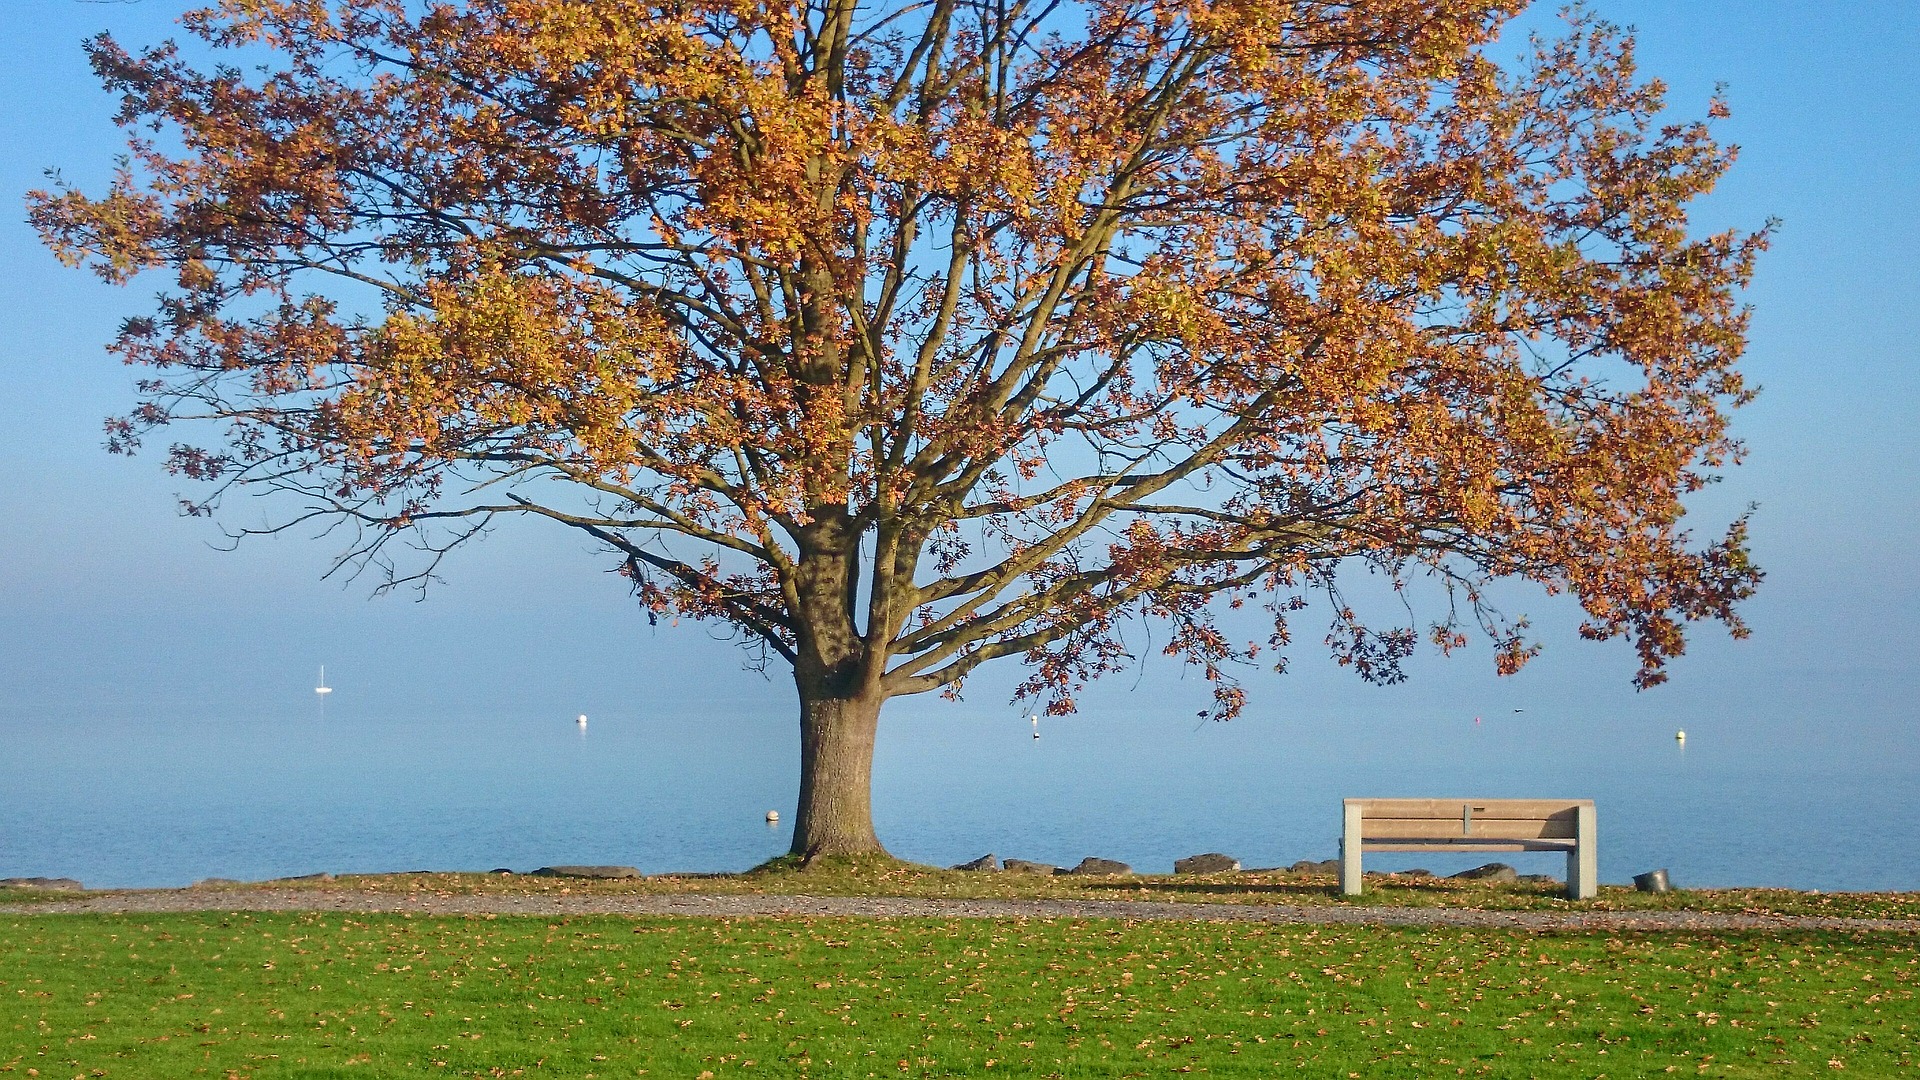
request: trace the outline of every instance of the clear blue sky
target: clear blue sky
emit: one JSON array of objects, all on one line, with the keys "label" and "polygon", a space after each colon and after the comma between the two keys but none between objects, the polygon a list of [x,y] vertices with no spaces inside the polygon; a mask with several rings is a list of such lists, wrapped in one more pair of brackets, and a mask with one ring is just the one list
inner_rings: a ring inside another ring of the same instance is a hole
[{"label": "clear blue sky", "polygon": [[[0,627],[0,718],[70,712],[247,714],[310,708],[313,668],[327,663],[340,709],[601,712],[675,708],[712,698],[727,707],[785,710],[789,686],[741,670],[735,653],[696,627],[649,629],[589,547],[569,534],[513,528],[456,559],[427,603],[369,598],[364,584],[319,581],[335,541],[286,538],[219,553],[211,525],[179,519],[157,456],[114,458],[101,449],[101,419],[129,402],[132,376],[101,351],[119,318],[146,306],[143,289],[110,289],[53,262],[23,223],[20,197],[50,165],[96,191],[120,142],[78,43],[104,28],[132,44],[169,35],[180,1],[10,0],[10,30],[0,43],[0,191],[14,211],[0,216]],[[1595,11],[1639,28],[1643,70],[1667,79],[1677,111],[1697,116],[1716,82],[1726,82],[1735,116],[1719,130],[1744,148],[1740,165],[1698,213],[1703,228],[1785,221],[1748,297],[1757,310],[1746,369],[1765,393],[1737,419],[1752,457],[1698,505],[1703,533],[1755,500],[1754,550],[1770,578],[1747,610],[1756,635],[1743,644],[1707,628],[1666,687],[1636,695],[1627,650],[1576,641],[1569,606],[1538,597],[1517,604],[1540,628],[1547,654],[1516,679],[1496,680],[1483,643],[1450,661],[1421,661],[1406,687],[1368,688],[1321,661],[1317,630],[1303,626],[1294,675],[1251,677],[1255,714],[1449,718],[1526,706],[1544,724],[1559,716],[1619,717],[1620,723],[1744,729],[1782,740],[1912,740],[1920,681],[1914,670],[1920,579],[1911,553],[1920,524],[1920,83],[1920,5],[1908,0],[1827,3],[1598,0]],[[1143,680],[1119,679],[1091,699],[1096,708],[1190,716],[1205,694],[1172,667],[1150,665]],[[1008,670],[957,705],[919,700],[896,707],[1003,718]]]}]

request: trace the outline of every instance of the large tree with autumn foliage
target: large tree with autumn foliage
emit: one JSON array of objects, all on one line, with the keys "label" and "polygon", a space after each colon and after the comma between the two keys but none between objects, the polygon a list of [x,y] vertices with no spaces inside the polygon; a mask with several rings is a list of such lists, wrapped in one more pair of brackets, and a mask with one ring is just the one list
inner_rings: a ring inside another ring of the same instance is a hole
[{"label": "large tree with autumn foliage", "polygon": [[[130,156],[105,193],[35,192],[31,218],[57,255],[119,283],[165,271],[158,311],[128,320],[113,349],[146,370],[139,407],[109,426],[117,450],[176,423],[200,434],[171,448],[170,468],[203,483],[194,514],[244,491],[268,494],[282,525],[321,519],[352,526],[346,560],[407,580],[503,514],[539,517],[604,543],[650,613],[720,621],[793,670],[800,703],[802,785],[792,850],[809,855],[879,852],[868,799],[876,720],[888,698],[958,688],[979,664],[1010,655],[1029,665],[1019,692],[1064,712],[1083,683],[1126,662],[1125,622],[1158,620],[1165,650],[1205,670],[1219,717],[1241,709],[1233,663],[1283,657],[1294,615],[1317,593],[1332,597],[1334,655],[1371,679],[1391,679],[1420,636],[1448,651],[1483,627],[1505,672],[1534,649],[1484,601],[1491,581],[1523,578],[1578,600],[1589,638],[1630,637],[1650,685],[1696,619],[1742,629],[1733,607],[1757,582],[1741,532],[1696,544],[1681,527],[1683,500],[1739,452],[1728,431],[1746,319],[1737,297],[1765,235],[1692,235],[1686,209],[1732,162],[1701,122],[1663,122],[1663,88],[1637,77],[1627,36],[1576,11],[1563,36],[1489,55],[1523,0],[228,0],[183,18],[197,45],[129,51],[105,35],[87,46],[129,134]],[[1366,627],[1339,598],[1338,570],[1363,562],[1401,582],[1435,579],[1431,626]],[[1266,641],[1237,641],[1216,617],[1246,604],[1268,609]]]}]

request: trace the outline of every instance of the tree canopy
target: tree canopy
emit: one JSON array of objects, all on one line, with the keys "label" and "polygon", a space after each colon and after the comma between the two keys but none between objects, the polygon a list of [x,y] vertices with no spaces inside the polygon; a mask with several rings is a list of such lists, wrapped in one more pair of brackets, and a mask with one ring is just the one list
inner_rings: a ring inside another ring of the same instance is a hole
[{"label": "tree canopy", "polygon": [[[59,187],[30,196],[32,220],[56,254],[119,283],[162,268],[173,278],[154,313],[128,320],[113,350],[147,371],[138,408],[109,425],[115,450],[186,421],[201,435],[171,447],[170,469],[205,483],[192,513],[243,490],[280,493],[278,528],[322,519],[356,529],[345,558],[408,581],[502,514],[543,517],[606,544],[650,612],[725,622],[794,669],[803,706],[803,791],[795,851],[875,849],[865,801],[872,718],[887,697],[957,688],[980,663],[1012,655],[1030,666],[1020,691],[1063,713],[1086,681],[1127,662],[1126,619],[1170,625],[1164,649],[1204,668],[1221,718],[1243,708],[1234,661],[1282,662],[1299,612],[1317,592],[1332,598],[1331,649],[1368,679],[1392,680],[1421,637],[1449,651],[1483,628],[1508,672],[1536,648],[1485,601],[1491,581],[1523,578],[1577,600],[1589,638],[1629,637],[1649,686],[1702,618],[1744,633],[1734,607],[1757,583],[1740,522],[1703,544],[1682,528],[1683,501],[1740,454],[1727,417],[1748,395],[1737,369],[1748,317],[1738,298],[1767,234],[1690,231],[1687,209],[1733,162],[1702,121],[1667,119],[1662,85],[1636,73],[1630,36],[1577,10],[1560,38],[1500,41],[1521,0],[228,0],[183,18],[198,44],[129,51],[104,34],[87,47],[129,134],[130,156],[102,195]],[[1366,626],[1340,596],[1337,572],[1357,562],[1444,586],[1426,625]],[[1220,613],[1247,604],[1269,609],[1264,641],[1236,641]],[[425,555],[389,560],[400,537]]]}]

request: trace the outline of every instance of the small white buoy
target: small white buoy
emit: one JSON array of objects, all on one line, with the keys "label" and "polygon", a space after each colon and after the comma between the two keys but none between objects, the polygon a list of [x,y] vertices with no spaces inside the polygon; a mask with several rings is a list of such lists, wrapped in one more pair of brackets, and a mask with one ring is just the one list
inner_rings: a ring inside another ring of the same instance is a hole
[{"label": "small white buoy", "polygon": [[1031,716],[1033,728],[1033,738],[1036,740],[1040,739],[1039,724],[1039,718],[1036,714]]},{"label": "small white buoy", "polygon": [[588,718],[585,714],[579,714],[575,723],[582,727],[586,726]]},{"label": "small white buoy", "polygon": [[1685,730],[1677,730],[1675,737],[1676,741],[1682,743],[1686,741],[1687,736]]},{"label": "small white buoy", "polygon": [[768,823],[776,823],[780,820],[780,816],[777,810],[770,810],[766,812],[765,819]]}]

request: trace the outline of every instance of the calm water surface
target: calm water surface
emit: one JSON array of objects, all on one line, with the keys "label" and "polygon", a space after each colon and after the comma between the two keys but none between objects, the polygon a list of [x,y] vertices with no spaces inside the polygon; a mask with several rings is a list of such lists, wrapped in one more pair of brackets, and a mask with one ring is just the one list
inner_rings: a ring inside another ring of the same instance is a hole
[{"label": "calm water surface", "polygon": [[[1669,724],[1530,715],[1430,720],[1245,719],[1223,725],[1126,713],[1043,721],[1040,741],[1011,709],[900,708],[884,722],[876,769],[876,815],[882,838],[899,857],[946,865],[989,853],[1070,864],[1089,854],[1119,858],[1144,871],[1166,872],[1176,857],[1218,849],[1258,867],[1333,856],[1344,795],[1587,796],[1598,800],[1603,882],[1666,866],[1680,886],[1776,885],[1829,889],[1920,889],[1920,754],[1902,741],[1825,741],[1805,735],[1756,740],[1733,724],[1693,728],[1680,748]],[[209,876],[255,879],[320,871],[479,870],[561,863],[617,863],[648,871],[739,871],[786,850],[789,834],[762,821],[769,808],[792,820],[798,742],[786,710],[756,709],[666,716],[596,715],[583,732],[568,715],[305,715],[271,719],[0,717],[0,875],[70,875],[94,886],[173,886]],[[1522,854],[1491,856],[1375,856],[1369,866],[1451,871],[1491,857],[1512,861],[1524,872],[1563,873],[1562,857]]]}]

